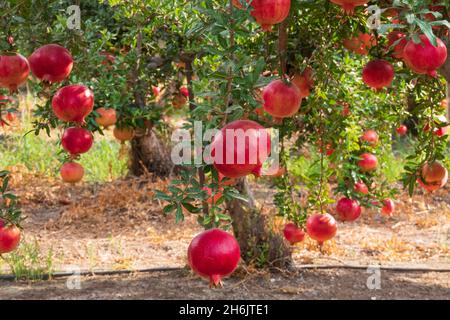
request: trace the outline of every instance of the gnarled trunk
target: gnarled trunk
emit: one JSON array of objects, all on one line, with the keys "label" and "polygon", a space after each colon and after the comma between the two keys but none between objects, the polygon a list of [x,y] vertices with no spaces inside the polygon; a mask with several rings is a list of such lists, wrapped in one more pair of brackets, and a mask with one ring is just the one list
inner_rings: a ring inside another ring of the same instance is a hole
[{"label": "gnarled trunk", "polygon": [[239,180],[236,187],[242,194],[248,197],[248,202],[238,199],[234,199],[226,203],[228,211],[233,220],[232,225],[235,236],[240,245],[242,258],[248,264],[260,267],[271,267],[285,269],[292,267],[291,249],[286,244],[280,234],[275,233],[267,227],[266,218],[257,207],[251,191],[245,178]]}]

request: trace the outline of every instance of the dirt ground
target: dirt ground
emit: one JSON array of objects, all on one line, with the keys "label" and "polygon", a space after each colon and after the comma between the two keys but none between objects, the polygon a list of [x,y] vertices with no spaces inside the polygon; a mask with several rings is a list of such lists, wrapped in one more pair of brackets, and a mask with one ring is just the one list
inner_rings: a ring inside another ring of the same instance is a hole
[{"label": "dirt ground", "polygon": [[[21,196],[24,214],[28,217],[24,225],[26,243],[35,242],[39,247],[41,258],[51,265],[51,270],[71,272],[75,270],[116,270],[164,267],[185,267],[187,246],[194,235],[201,231],[193,215],[188,215],[183,223],[176,225],[173,216],[162,215],[163,204],[154,199],[154,190],[164,188],[166,181],[151,182],[147,179],[126,179],[103,184],[82,184],[70,187],[55,180],[24,172],[23,168],[13,168],[13,185],[15,193]],[[243,272],[228,280],[223,290],[209,290],[207,284],[187,271],[178,271],[116,276],[83,277],[80,290],[67,290],[66,279],[31,282],[0,282],[0,299],[59,299],[133,298],[146,299],[221,299],[259,299],[386,299],[395,298],[450,299],[450,272],[403,272],[381,271],[381,290],[368,290],[366,284],[369,274],[364,270],[331,269],[327,270],[304,270],[296,274],[260,274],[256,272]],[[396,200],[396,212],[393,218],[384,218],[377,211],[366,210],[358,221],[353,223],[339,223],[337,236],[320,251],[310,239],[292,248],[295,265],[349,264],[438,268],[450,268],[450,205],[449,188],[431,195],[419,194],[411,199],[404,194]],[[271,217],[275,214],[271,197],[273,192],[269,181],[259,181],[256,195],[266,214]],[[273,218],[272,227],[280,230],[285,221]],[[9,265],[0,262],[0,272],[10,273]]]},{"label": "dirt ground", "polygon": [[209,289],[207,283],[200,280],[187,271],[175,271],[123,276],[106,276],[84,277],[80,279],[79,285],[75,286],[73,280],[64,278],[56,280],[30,283],[16,282],[1,282],[0,299],[153,299],[276,299],[291,300],[306,299],[375,299],[379,300],[390,299],[450,299],[450,278],[448,273],[397,272],[381,271],[379,288],[367,289],[368,274],[363,270],[332,270],[306,270],[293,274],[256,274],[244,276],[238,275],[226,280],[223,289]]}]

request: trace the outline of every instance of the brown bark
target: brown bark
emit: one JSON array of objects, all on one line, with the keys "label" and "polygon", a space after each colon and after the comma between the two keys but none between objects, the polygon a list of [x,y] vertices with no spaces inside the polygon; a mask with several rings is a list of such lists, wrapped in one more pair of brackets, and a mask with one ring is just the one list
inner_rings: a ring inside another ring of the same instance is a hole
[{"label": "brown bark", "polygon": [[242,200],[234,199],[226,203],[228,211],[233,220],[232,225],[235,236],[240,245],[242,258],[247,264],[259,267],[268,267],[286,269],[292,266],[291,250],[286,244],[280,234],[275,233],[267,227],[266,218],[257,207],[251,191],[245,178],[239,180],[236,187],[241,193],[249,198],[248,203]]}]

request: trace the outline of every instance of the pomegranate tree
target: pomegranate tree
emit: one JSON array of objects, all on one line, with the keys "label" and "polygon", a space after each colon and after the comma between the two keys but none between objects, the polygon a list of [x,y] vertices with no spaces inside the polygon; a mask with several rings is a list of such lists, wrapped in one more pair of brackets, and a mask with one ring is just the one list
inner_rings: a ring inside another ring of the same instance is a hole
[{"label": "pomegranate tree", "polygon": [[0,87],[6,88],[10,90],[10,92],[16,92],[19,86],[26,82],[30,72],[30,67],[28,62],[26,58],[19,54],[12,55],[0,55]]},{"label": "pomegranate tree", "polygon": [[85,153],[91,149],[93,142],[93,138],[92,133],[88,130],[84,128],[76,127],[70,127],[65,130],[62,136],[61,143],[62,147],[68,152],[72,155],[76,155],[80,154]]},{"label": "pomegranate tree", "polygon": [[[252,174],[259,176],[261,175],[262,165],[270,153],[271,147],[270,135],[267,129],[253,121],[247,120],[238,120],[228,124],[222,128],[215,137],[211,145],[212,155],[214,162],[214,166],[218,172],[227,177],[232,178],[243,177],[247,175]],[[235,143],[227,143],[228,138],[232,138]]]},{"label": "pomegranate tree", "polygon": [[69,76],[73,67],[73,59],[69,51],[65,48],[57,44],[48,44],[39,48],[30,55],[29,60],[32,73],[40,80],[51,83],[61,82]]},{"label": "pomegranate tree", "polygon": [[295,85],[286,82],[282,80],[275,80],[268,85],[263,91],[264,106],[264,110],[268,113],[274,117],[279,118],[283,118],[290,117],[296,114],[300,108],[301,104],[302,98],[300,91]]},{"label": "pomegranate tree", "polygon": [[82,85],[71,85],[60,88],[53,97],[52,102],[52,108],[55,115],[62,121],[69,122],[84,123],[85,117],[92,112],[94,103],[94,94],[90,89]]},{"label": "pomegranate tree", "polygon": [[0,254],[8,253],[14,251],[18,246],[20,242],[21,236],[21,232],[20,230],[17,226],[13,225],[9,225],[2,220],[0,220]]},{"label": "pomegranate tree", "polygon": [[433,77],[437,77],[437,71],[445,62],[447,58],[447,47],[440,38],[436,38],[437,43],[436,47],[432,44],[426,35],[420,35],[421,43],[416,43],[412,40],[408,41],[405,47],[403,56],[406,63],[413,71],[419,74],[427,74]]},{"label": "pomegranate tree", "polygon": [[194,272],[203,277],[209,278],[210,286],[221,286],[222,284],[221,280],[232,273],[236,268],[240,259],[240,248],[238,243],[234,237],[225,231],[218,229],[212,229],[203,232],[195,237],[190,244],[188,250],[188,261],[190,266]]},{"label": "pomegranate tree", "polygon": [[357,201],[344,197],[338,201],[338,202],[336,206],[336,211],[342,220],[347,221],[354,221],[360,217],[362,211],[361,207]]},{"label": "pomegranate tree", "polygon": [[321,245],[326,241],[332,239],[335,235],[337,231],[337,224],[334,218],[329,214],[314,214],[309,217],[307,221],[306,226],[307,232],[310,237],[315,240]]},{"label": "pomegranate tree", "polygon": [[286,240],[292,245],[303,241],[305,236],[305,232],[295,224],[293,223],[289,223],[287,224],[286,224],[283,230],[283,233]]},{"label": "pomegranate tree", "polygon": [[394,78],[395,73],[392,65],[388,62],[380,59],[369,62],[363,70],[362,77],[363,75],[363,81],[370,87],[379,90],[385,87],[390,86]]},{"label": "pomegranate tree", "polygon": [[73,162],[64,163],[60,170],[60,174],[64,182],[72,183],[76,183],[82,180],[82,179],[84,175],[84,170],[83,166],[77,163]]}]

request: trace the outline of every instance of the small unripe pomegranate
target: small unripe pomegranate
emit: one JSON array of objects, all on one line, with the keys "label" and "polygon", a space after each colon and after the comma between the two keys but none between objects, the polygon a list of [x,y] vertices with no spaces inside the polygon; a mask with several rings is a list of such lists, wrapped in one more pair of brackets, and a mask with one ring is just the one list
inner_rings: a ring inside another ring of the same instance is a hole
[{"label": "small unripe pomegranate", "polygon": [[212,229],[203,232],[195,237],[190,244],[188,250],[188,258],[189,264],[193,271],[203,277],[209,278],[210,286],[220,286],[222,285],[221,281],[223,277],[229,276],[236,268],[240,259],[240,248],[238,243],[232,235],[219,229]]},{"label": "small unripe pomegranate", "polygon": [[390,86],[394,78],[395,73],[392,65],[388,62],[380,59],[381,60],[375,60],[368,63],[363,70],[363,80],[368,86],[377,90],[381,90],[382,88]]},{"label": "small unripe pomegranate", "polygon": [[130,140],[134,137],[134,130],[131,128],[123,128],[115,127],[113,131],[113,134],[116,139],[123,143]]},{"label": "small unripe pomegranate", "polygon": [[361,136],[360,140],[364,141],[373,146],[377,145],[379,141],[379,137],[376,131],[372,130],[368,130]]},{"label": "small unripe pomegranate", "polygon": [[93,138],[92,133],[88,130],[83,128],[77,127],[70,127],[65,130],[61,139],[61,144],[64,149],[71,154],[74,155],[85,153],[91,149],[93,142]]},{"label": "small unripe pomegranate", "polygon": [[117,118],[115,109],[111,108],[106,108],[102,107],[95,110],[99,115],[95,120],[97,124],[101,126],[106,127],[113,125],[117,122]]},{"label": "small unripe pomegranate", "polygon": [[310,237],[315,240],[319,242],[320,246],[324,242],[333,238],[337,231],[337,225],[335,219],[329,214],[314,214],[308,218],[306,226],[307,232]]},{"label": "small unripe pomegranate", "polygon": [[52,100],[52,109],[56,116],[61,120],[67,122],[71,122],[84,123],[84,118],[92,112],[94,103],[94,94],[90,89],[83,85],[70,85],[61,88],[57,91]]},{"label": "small unripe pomegranate", "polygon": [[360,156],[361,160],[360,159],[357,163],[361,170],[361,171],[366,172],[376,170],[376,169],[378,166],[378,161],[376,156],[372,154],[368,153],[364,153]]},{"label": "small unripe pomegranate", "polygon": [[300,91],[294,84],[287,83],[282,80],[275,80],[270,83],[263,91],[264,106],[264,110],[268,113],[274,117],[279,118],[283,118],[290,117],[296,114],[300,108],[302,99]]},{"label": "small unripe pomegranate", "polygon": [[2,220],[0,220],[0,254],[8,253],[14,251],[18,246],[20,242],[21,237],[21,233],[20,229],[16,226],[12,225],[6,226],[6,223]]},{"label": "small unripe pomegranate", "polygon": [[73,162],[70,162],[63,164],[60,170],[60,174],[62,178],[63,181],[69,183],[76,183],[82,180],[82,179],[84,175],[84,169],[80,164]]},{"label": "small unripe pomegranate", "polygon": [[360,217],[362,210],[360,206],[356,200],[354,200],[344,197],[339,200],[336,206],[336,210],[342,220],[347,221],[354,221]]},{"label": "small unripe pomegranate", "polygon": [[284,236],[288,242],[292,245],[303,241],[306,233],[295,224],[293,223],[289,223],[285,225],[283,232]]}]

